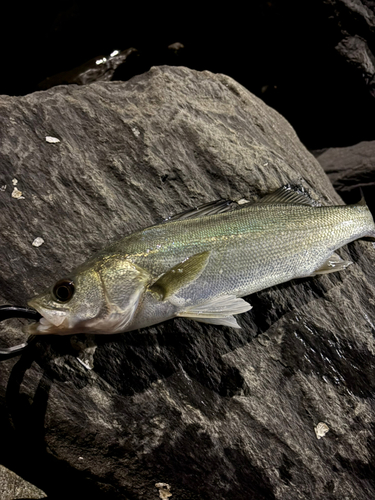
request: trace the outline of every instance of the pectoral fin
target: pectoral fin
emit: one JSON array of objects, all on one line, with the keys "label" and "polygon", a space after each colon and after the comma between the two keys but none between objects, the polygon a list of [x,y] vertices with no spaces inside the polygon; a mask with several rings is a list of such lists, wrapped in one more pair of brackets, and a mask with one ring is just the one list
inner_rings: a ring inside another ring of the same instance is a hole
[{"label": "pectoral fin", "polygon": [[210,252],[206,251],[192,256],[188,258],[184,261],[178,264],[169,270],[164,274],[152,285],[148,288],[153,292],[159,295],[160,299],[164,300],[173,295],[180,289],[197,279],[207,265]]},{"label": "pectoral fin", "polygon": [[334,253],[327,259],[327,261],[311,274],[308,276],[315,276],[321,274],[326,274],[338,271],[341,271],[353,263],[348,260],[343,260],[338,254]]},{"label": "pectoral fin", "polygon": [[190,318],[200,322],[229,326],[235,328],[240,328],[237,322],[233,316],[235,314],[240,314],[249,310],[253,307],[244,300],[233,295],[224,295],[198,305],[187,308],[185,311],[178,313],[178,316]]}]

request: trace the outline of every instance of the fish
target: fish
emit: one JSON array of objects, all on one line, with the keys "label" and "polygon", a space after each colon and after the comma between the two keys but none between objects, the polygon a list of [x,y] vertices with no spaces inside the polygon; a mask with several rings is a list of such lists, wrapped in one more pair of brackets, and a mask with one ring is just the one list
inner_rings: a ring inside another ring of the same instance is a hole
[{"label": "fish", "polygon": [[40,320],[27,326],[26,332],[34,335],[51,334],[64,335],[76,333],[110,334],[127,332],[151,326],[176,317],[187,318],[205,323],[240,328],[235,316],[250,311],[251,305],[243,297],[290,280],[345,270],[352,262],[341,258],[335,251],[354,240],[366,237],[375,238],[375,227],[373,217],[364,200],[352,205],[324,206],[312,198],[303,188],[287,185],[253,203],[247,202],[242,204],[225,200],[213,202],[175,216],[166,221],[132,233],[106,247],[46,290],[30,300],[27,304],[42,314]]}]

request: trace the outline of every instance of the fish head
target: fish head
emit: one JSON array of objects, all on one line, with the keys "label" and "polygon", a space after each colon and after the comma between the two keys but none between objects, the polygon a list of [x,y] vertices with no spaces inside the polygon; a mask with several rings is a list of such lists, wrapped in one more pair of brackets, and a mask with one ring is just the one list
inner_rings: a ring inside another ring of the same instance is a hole
[{"label": "fish head", "polygon": [[66,335],[76,333],[118,333],[126,330],[134,315],[141,297],[148,283],[149,274],[128,259],[108,258],[89,266],[83,266],[71,275],[57,281],[53,286],[30,300],[27,304],[38,311],[43,316],[38,322],[25,326],[26,333],[34,335],[45,334],[53,334]]},{"label": "fish head", "polygon": [[77,333],[81,328],[83,332],[87,327],[89,321],[101,315],[101,310],[103,306],[103,287],[99,275],[94,268],[89,268],[77,273],[70,275],[59,280],[52,286],[28,301],[28,305],[38,311],[42,316],[38,323],[33,323],[25,328],[28,334],[64,334]]}]

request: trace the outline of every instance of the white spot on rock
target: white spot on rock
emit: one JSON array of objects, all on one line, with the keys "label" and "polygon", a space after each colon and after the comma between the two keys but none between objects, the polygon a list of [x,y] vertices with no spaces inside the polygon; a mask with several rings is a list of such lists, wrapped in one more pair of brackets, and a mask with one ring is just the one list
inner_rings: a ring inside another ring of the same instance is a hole
[{"label": "white spot on rock", "polygon": [[249,201],[245,199],[240,199],[240,200],[236,202],[240,205],[244,204],[249,203]]},{"label": "white spot on rock", "polygon": [[88,370],[92,370],[94,366],[94,356],[97,346],[94,339],[92,335],[87,335],[84,340],[79,339],[75,334],[70,339],[71,344],[73,348],[80,352],[76,359],[83,366]]},{"label": "white spot on rock", "polygon": [[46,142],[54,144],[54,143],[58,143],[61,142],[58,138],[51,136],[46,136],[45,138]]},{"label": "white spot on rock", "polygon": [[168,47],[168,49],[175,50],[177,50],[185,48],[185,47],[182,43],[178,42],[177,42],[170,44]]},{"label": "white spot on rock", "polygon": [[76,358],[78,362],[82,364],[86,370],[90,370],[94,367],[91,366],[79,357]]},{"label": "white spot on rock", "polygon": [[137,129],[139,128],[133,127],[131,129],[135,136],[138,137],[139,137],[140,133],[141,132]]},{"label": "white spot on rock", "polygon": [[25,199],[23,195],[22,197],[22,193],[21,191],[16,188],[18,187],[14,187],[13,191],[11,195],[13,198],[18,199]]},{"label": "white spot on rock", "polygon": [[6,190],[7,186],[8,185],[3,185],[0,187],[0,191],[4,192]]},{"label": "white spot on rock", "polygon": [[159,497],[163,500],[165,500],[172,496],[172,493],[170,493],[170,485],[166,483],[156,483],[155,486],[158,490],[159,488]]},{"label": "white spot on rock", "polygon": [[32,243],[33,246],[37,247],[41,246],[44,242],[44,239],[40,237],[36,237]]},{"label": "white spot on rock", "polygon": [[17,185],[18,181],[15,177],[13,180],[12,178],[12,183],[14,186]]},{"label": "white spot on rock", "polygon": [[317,438],[318,439],[320,439],[325,436],[329,429],[328,425],[323,422],[319,422],[314,428]]}]

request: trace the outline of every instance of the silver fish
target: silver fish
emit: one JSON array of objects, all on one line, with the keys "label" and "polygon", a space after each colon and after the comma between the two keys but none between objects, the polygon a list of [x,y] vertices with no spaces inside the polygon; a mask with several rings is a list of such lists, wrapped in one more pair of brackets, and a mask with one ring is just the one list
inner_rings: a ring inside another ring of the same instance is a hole
[{"label": "silver fish", "polygon": [[375,237],[374,219],[365,203],[347,206],[319,206],[303,191],[284,186],[272,194],[264,197],[259,202],[235,207],[233,203],[214,203],[173,218],[167,222],[138,231],[109,246],[46,291],[29,301],[29,305],[39,311],[43,317],[26,329],[31,334],[118,333],[146,327],[176,317],[184,317],[203,322],[240,328],[234,316],[251,309],[250,304],[241,298],[255,292],[292,279],[344,270],[351,262],[339,258],[335,250],[354,240],[365,236]]}]

